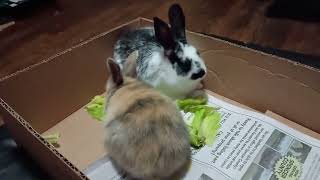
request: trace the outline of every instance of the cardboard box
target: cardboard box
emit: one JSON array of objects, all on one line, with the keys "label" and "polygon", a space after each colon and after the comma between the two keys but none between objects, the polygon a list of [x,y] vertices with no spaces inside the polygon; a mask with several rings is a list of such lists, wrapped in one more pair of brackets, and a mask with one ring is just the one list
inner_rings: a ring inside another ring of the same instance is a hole
[{"label": "cardboard box", "polygon": [[[106,154],[103,147],[103,124],[91,119],[83,108],[91,99],[95,95],[104,93],[105,84],[107,77],[106,59],[112,55],[113,46],[119,34],[129,28],[135,28],[153,24],[148,19],[138,18],[128,23],[96,36],[82,43],[53,56],[41,62],[1,79],[0,88],[0,96],[1,114],[7,126],[18,144],[22,147],[56,179],[87,179],[81,171],[90,164]],[[271,111],[293,121],[296,128],[318,136],[320,132],[320,71],[290,61],[235,45],[218,39],[192,32],[188,32],[188,40],[198,48],[208,67],[208,75],[205,82],[207,89],[211,91],[261,112]],[[60,147],[55,148],[43,139],[40,135],[58,132],[62,135],[59,141]]]}]

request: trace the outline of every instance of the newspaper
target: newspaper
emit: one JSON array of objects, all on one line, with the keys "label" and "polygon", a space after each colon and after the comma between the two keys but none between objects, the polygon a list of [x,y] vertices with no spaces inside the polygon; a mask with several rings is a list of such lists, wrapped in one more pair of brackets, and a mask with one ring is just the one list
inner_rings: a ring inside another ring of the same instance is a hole
[{"label": "newspaper", "polygon": [[[298,179],[305,180],[316,180],[320,179],[320,141],[291,128],[265,115],[238,107],[209,95],[209,105],[219,108],[221,116],[221,126],[216,141],[212,147],[205,146],[197,150],[192,148],[192,165],[183,180],[254,180],[294,180]],[[107,157],[103,162],[97,162],[84,171],[91,180],[116,180],[125,179],[112,165]]]}]

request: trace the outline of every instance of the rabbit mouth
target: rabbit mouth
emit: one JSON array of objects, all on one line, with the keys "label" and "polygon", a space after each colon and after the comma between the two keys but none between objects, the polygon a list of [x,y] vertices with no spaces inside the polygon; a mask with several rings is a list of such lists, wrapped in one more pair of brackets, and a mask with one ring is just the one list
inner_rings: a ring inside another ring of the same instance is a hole
[{"label": "rabbit mouth", "polygon": [[191,79],[194,80],[196,80],[204,77],[206,73],[202,68],[200,71],[191,75]]}]

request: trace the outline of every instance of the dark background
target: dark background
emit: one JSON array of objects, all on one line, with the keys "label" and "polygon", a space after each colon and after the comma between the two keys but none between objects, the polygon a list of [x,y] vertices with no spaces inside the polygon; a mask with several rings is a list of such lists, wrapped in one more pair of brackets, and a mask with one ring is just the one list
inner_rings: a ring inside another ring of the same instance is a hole
[{"label": "dark background", "polygon": [[[11,21],[15,21],[14,25],[0,31],[0,78],[12,73],[20,69],[36,63],[84,40],[90,37],[129,21],[140,16],[150,18],[157,16],[167,21],[167,8],[174,2],[179,2],[184,9],[187,21],[187,29],[223,39],[269,53],[288,58],[320,69],[320,5],[319,0],[226,0],[181,0],[177,1],[167,0],[119,0],[115,1],[111,0],[25,0],[13,8],[5,5],[9,0],[0,0],[0,25]],[[0,180],[18,180],[48,179],[40,169],[19,147],[18,149],[3,125],[0,129]]]}]

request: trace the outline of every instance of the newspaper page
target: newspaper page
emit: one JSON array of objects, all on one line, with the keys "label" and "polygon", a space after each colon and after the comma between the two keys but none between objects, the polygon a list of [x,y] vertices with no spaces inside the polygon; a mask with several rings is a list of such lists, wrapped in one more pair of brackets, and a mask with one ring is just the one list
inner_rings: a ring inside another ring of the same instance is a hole
[{"label": "newspaper page", "polygon": [[[192,148],[192,163],[190,168],[183,180],[190,180],[255,180],[316,180],[320,179],[320,140],[315,139],[289,127],[265,115],[238,107],[209,95],[209,105],[219,108],[218,110],[221,115],[221,127],[217,136],[216,142],[211,147],[205,146],[197,150]],[[95,163],[85,171],[86,175],[92,180],[118,180],[126,178],[117,172],[110,161],[106,160],[103,162]],[[183,114],[186,121],[190,114]]]}]

